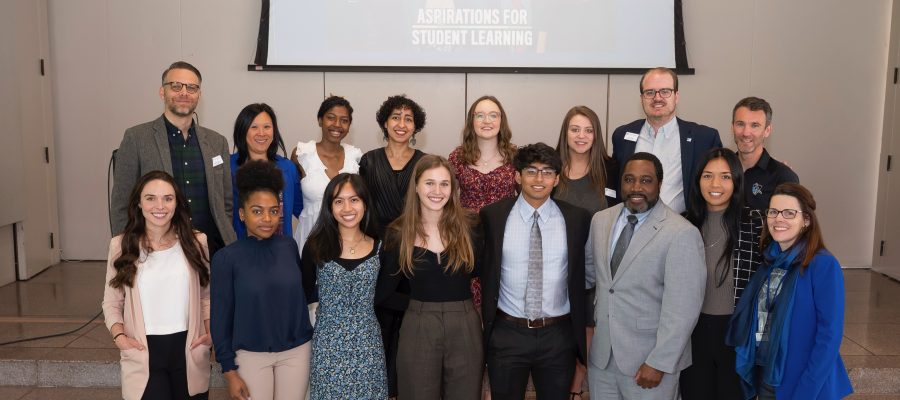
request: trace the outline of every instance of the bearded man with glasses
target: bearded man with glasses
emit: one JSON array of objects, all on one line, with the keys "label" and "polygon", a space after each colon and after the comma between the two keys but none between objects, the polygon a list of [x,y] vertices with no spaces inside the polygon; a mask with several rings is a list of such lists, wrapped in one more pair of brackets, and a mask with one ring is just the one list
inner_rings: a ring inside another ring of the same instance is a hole
[{"label": "bearded man with glasses", "polygon": [[171,174],[189,201],[193,227],[207,234],[210,256],[219,248],[236,240],[236,236],[232,226],[232,176],[228,159],[230,155],[227,140],[217,132],[200,126],[194,119],[195,112],[201,93],[201,74],[197,68],[183,60],[173,63],[163,72],[159,95],[164,105],[163,114],[157,119],[127,129],[115,155],[114,182],[110,207],[112,236],[118,235],[124,228],[128,217],[127,203],[130,192],[141,176],[150,171],[160,170]]},{"label": "bearded man with glasses", "polygon": [[712,148],[723,147],[717,129],[676,118],[675,112],[679,97],[678,78],[675,72],[668,68],[658,67],[646,71],[640,82],[639,92],[643,110],[647,117],[616,128],[612,136],[613,156],[621,166],[636,152],[647,152],[655,155],[661,160],[667,180],[661,188],[660,199],[677,213],[681,213],[690,208],[688,204],[691,178],[697,170],[704,154]]}]

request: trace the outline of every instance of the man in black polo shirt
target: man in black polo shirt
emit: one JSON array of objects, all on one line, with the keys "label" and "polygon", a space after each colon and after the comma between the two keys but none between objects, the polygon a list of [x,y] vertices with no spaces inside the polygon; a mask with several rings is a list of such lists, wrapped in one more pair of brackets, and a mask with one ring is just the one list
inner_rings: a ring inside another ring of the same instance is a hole
[{"label": "man in black polo shirt", "polygon": [[114,171],[114,184],[111,201],[111,231],[114,236],[122,232],[128,219],[128,198],[139,178],[146,173],[155,170],[161,170],[171,174],[189,201],[193,226],[207,235],[211,255],[218,249],[237,239],[232,226],[232,182],[229,159],[229,147],[226,139],[215,131],[200,126],[192,119],[200,97],[201,74],[193,65],[183,61],[179,61],[172,64],[163,72],[159,95],[164,104],[164,112],[158,119],[127,129],[116,155]]},{"label": "man in black polo shirt", "polygon": [[739,157],[744,171],[744,183],[745,205],[753,209],[761,211],[768,208],[770,198],[774,190],[779,184],[787,182],[799,183],[798,175],[786,165],[770,157],[764,146],[766,138],[770,135],[772,128],[772,108],[766,100],[755,97],[748,97],[739,101],[733,109],[732,130]]}]

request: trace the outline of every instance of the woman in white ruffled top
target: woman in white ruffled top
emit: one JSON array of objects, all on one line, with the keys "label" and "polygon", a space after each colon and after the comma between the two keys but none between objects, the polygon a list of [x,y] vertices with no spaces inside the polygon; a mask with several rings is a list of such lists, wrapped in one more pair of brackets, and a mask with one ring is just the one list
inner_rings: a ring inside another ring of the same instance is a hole
[{"label": "woman in white ruffled top", "polygon": [[304,207],[300,215],[298,224],[294,233],[294,237],[301,251],[321,209],[324,191],[331,178],[341,173],[358,173],[360,159],[362,152],[359,148],[342,142],[348,133],[352,120],[353,109],[347,100],[339,96],[330,96],[323,101],[317,114],[318,123],[322,131],[321,141],[299,142],[295,151],[295,160],[301,168],[301,185]]}]

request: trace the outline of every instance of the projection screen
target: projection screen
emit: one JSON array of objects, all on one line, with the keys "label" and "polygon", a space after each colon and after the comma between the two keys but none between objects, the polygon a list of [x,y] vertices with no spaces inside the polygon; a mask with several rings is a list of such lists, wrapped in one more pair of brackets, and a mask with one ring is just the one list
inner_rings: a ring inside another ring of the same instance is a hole
[{"label": "projection screen", "polygon": [[606,73],[629,72],[663,65],[683,71],[687,69],[680,0],[305,0],[262,0],[262,11],[255,64],[248,66],[252,70],[292,70],[397,71],[568,72]]}]

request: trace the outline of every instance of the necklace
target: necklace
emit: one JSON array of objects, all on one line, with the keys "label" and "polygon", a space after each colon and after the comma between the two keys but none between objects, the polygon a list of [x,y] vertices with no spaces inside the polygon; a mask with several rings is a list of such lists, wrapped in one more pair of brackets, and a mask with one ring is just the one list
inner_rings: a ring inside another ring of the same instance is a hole
[{"label": "necklace", "polygon": [[715,242],[711,244],[705,245],[705,248],[712,248],[716,246],[722,239],[720,236]]},{"label": "necklace", "polygon": [[500,154],[499,150],[498,152],[494,154],[494,155],[487,159],[479,160],[481,162],[477,162],[475,163],[479,166],[485,166],[489,165],[489,163],[495,160]]},{"label": "necklace", "polygon": [[[353,242],[351,243],[354,243],[350,246],[348,246],[350,250],[350,255],[355,255],[355,249],[361,241],[365,238],[365,234],[361,234],[359,238]],[[348,241],[342,238],[342,242],[348,242]]]},{"label": "necklace", "polygon": [[157,251],[165,250],[172,247],[178,239],[178,235],[173,235],[168,237],[165,235],[161,237],[155,242],[148,238],[149,245],[152,250]]}]

